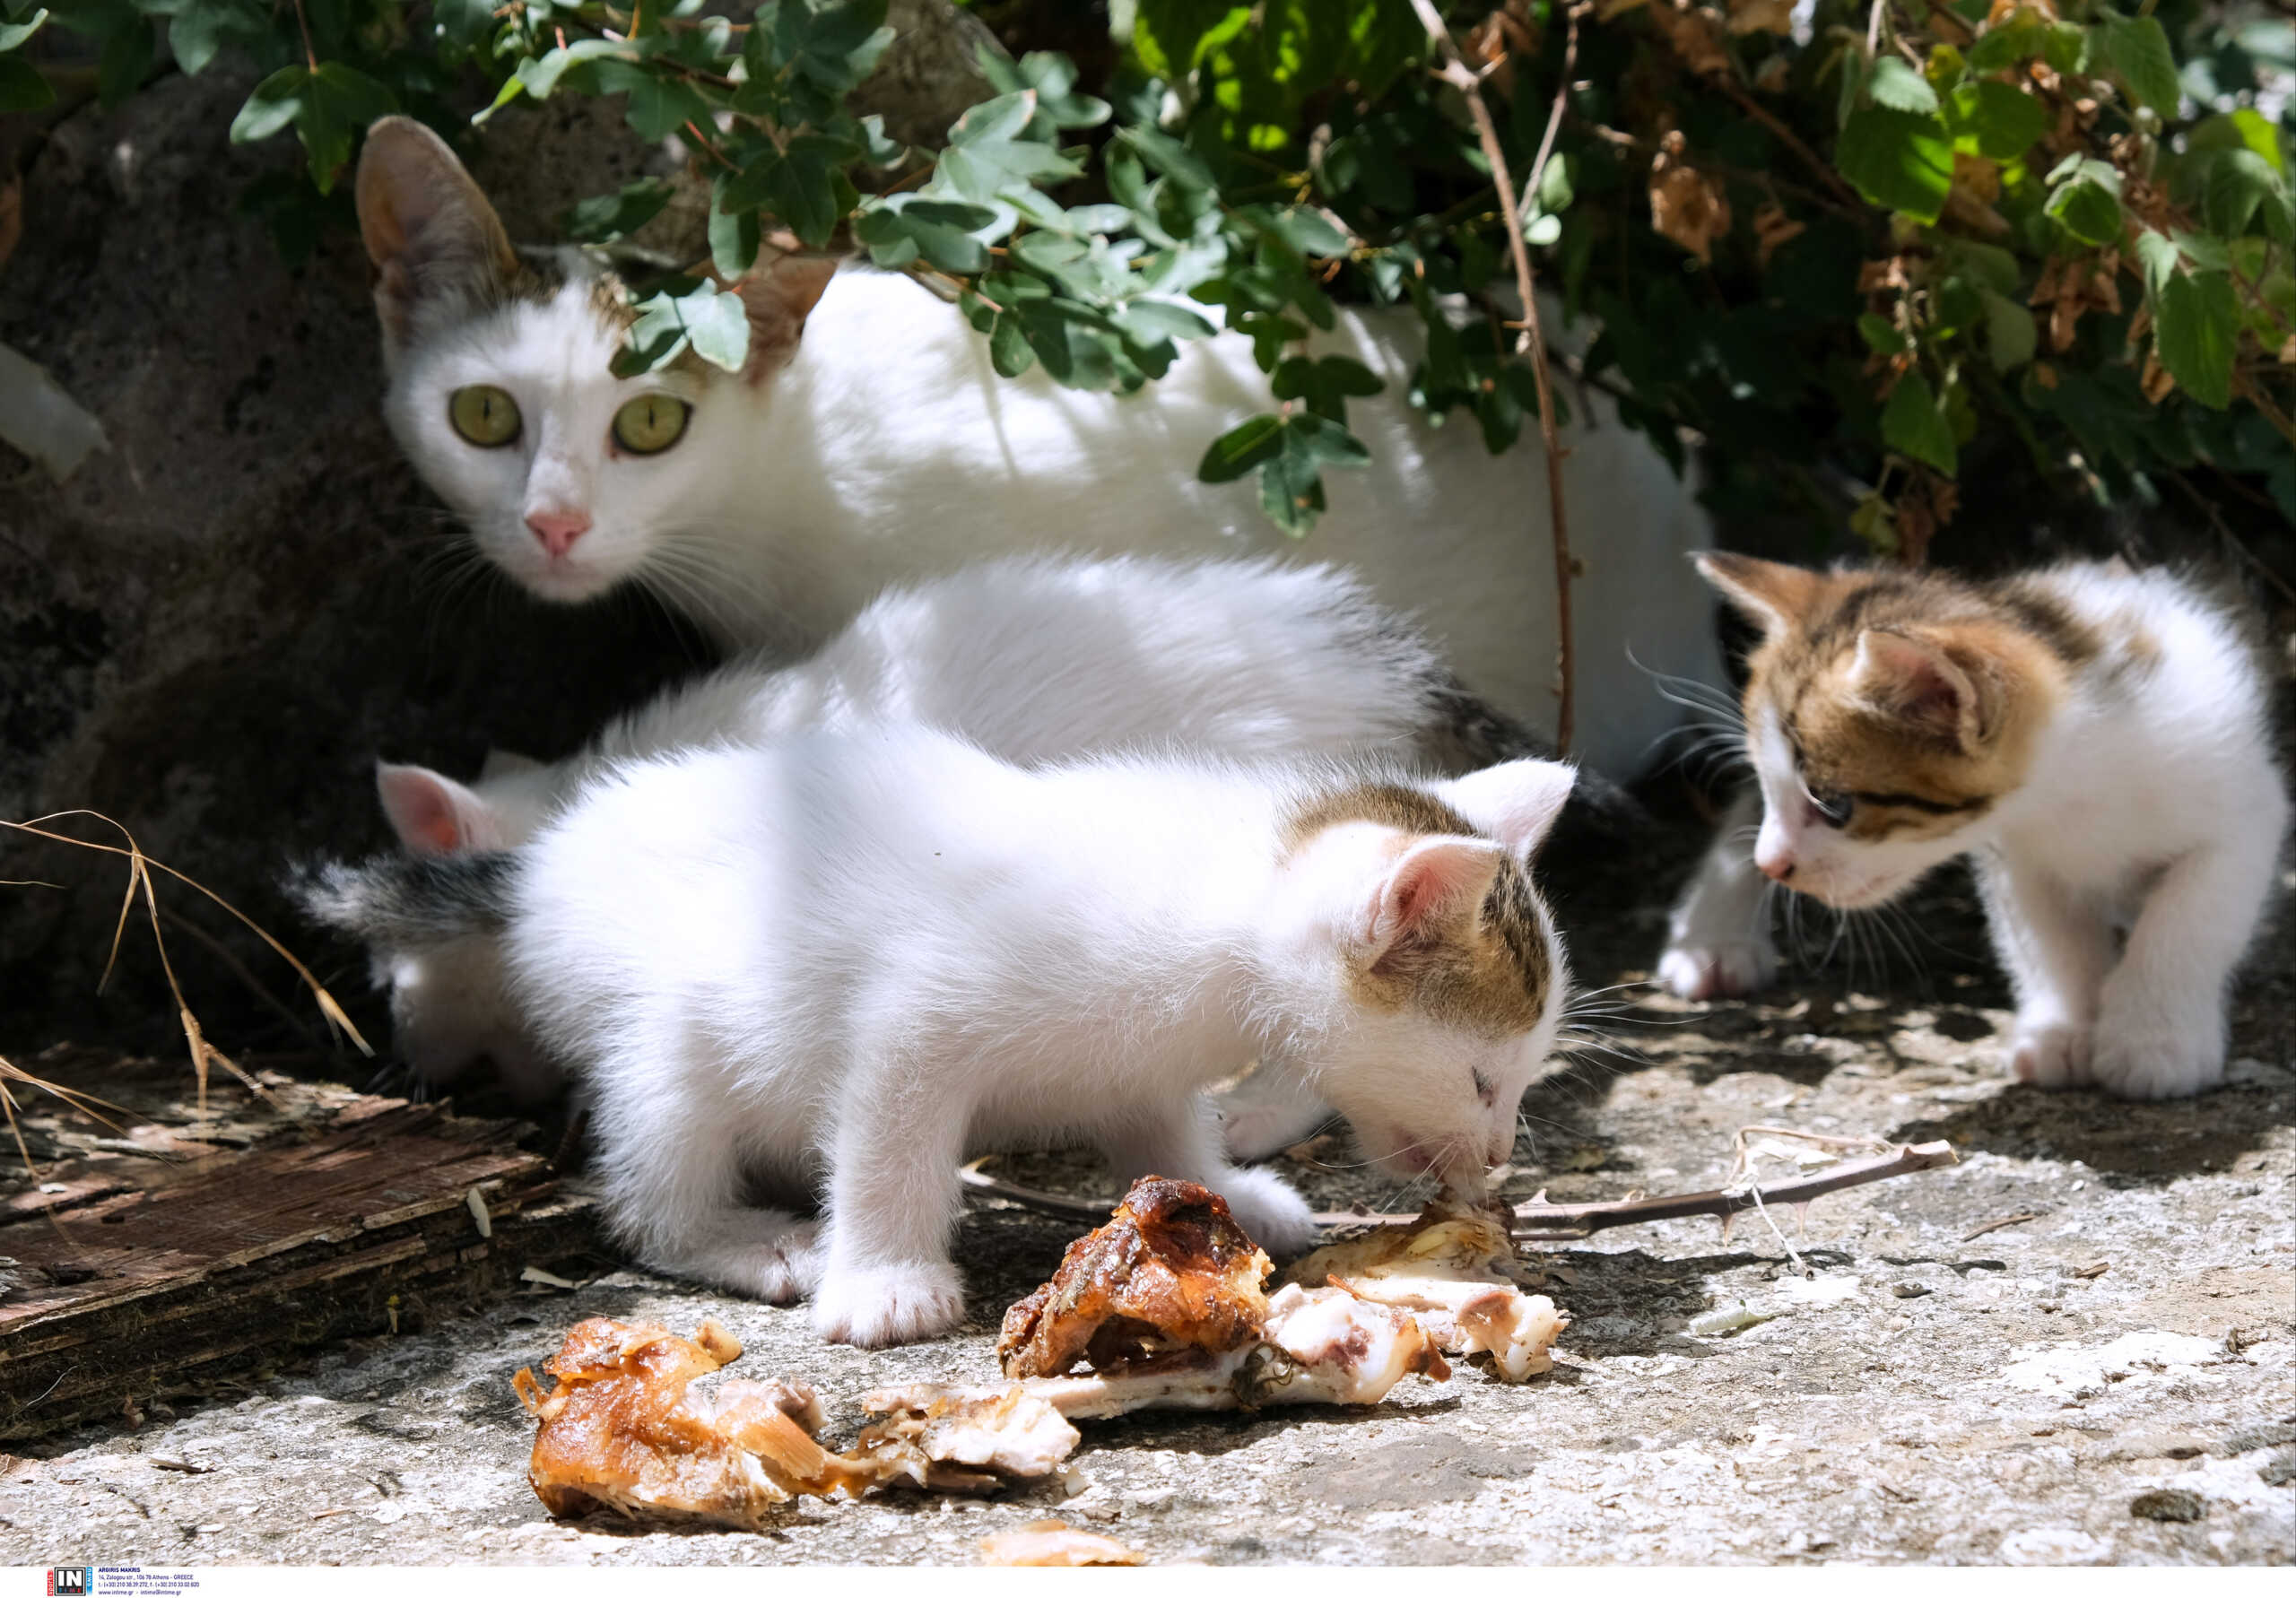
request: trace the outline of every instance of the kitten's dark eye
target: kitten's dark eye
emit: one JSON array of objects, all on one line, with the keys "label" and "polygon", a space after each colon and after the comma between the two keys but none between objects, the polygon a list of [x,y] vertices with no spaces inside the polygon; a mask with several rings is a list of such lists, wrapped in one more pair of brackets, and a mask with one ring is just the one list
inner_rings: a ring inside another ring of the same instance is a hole
[{"label": "kitten's dark eye", "polygon": [[1805,788],[1812,804],[1820,819],[1828,826],[1837,829],[1844,828],[1849,823],[1854,809],[1854,800],[1849,795],[1833,790],[1811,790]]},{"label": "kitten's dark eye", "polygon": [[686,428],[691,409],[684,401],[664,393],[639,396],[625,404],[613,417],[613,432],[615,442],[630,453],[639,455],[657,454],[679,441]]},{"label": "kitten's dark eye", "polygon": [[1495,1089],[1485,1074],[1479,1070],[1471,1070],[1471,1077],[1478,1097],[1487,1105],[1495,1102]]}]

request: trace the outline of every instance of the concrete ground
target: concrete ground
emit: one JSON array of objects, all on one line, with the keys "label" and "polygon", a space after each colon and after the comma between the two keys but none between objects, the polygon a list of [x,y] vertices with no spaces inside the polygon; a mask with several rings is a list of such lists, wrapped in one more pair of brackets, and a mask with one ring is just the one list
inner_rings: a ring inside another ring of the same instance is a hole
[{"label": "concrete ground", "polygon": [[[431,1332],[341,1347],[205,1405],[51,1440],[0,1464],[0,1564],[976,1562],[983,1535],[1053,1515],[1117,1539],[1159,1562],[1879,1561],[2287,1563],[2296,1557],[2296,925],[2285,894],[2237,1007],[2228,1085],[2196,1102],[2141,1106],[2009,1086],[1999,1060],[2007,1016],[1964,883],[1947,880],[1861,962],[1839,949],[1762,1004],[1633,1003],[1609,1025],[1627,1052],[1587,1060],[1533,1094],[1509,1194],[1592,1198],[1718,1185],[1737,1130],[1751,1124],[1955,1143],[1960,1166],[1828,1196],[1801,1216],[1679,1222],[1611,1232],[1544,1254],[1552,1297],[1573,1316],[1551,1377],[1508,1388],[1464,1366],[1446,1385],[1411,1381],[1376,1410],[1089,1422],[1065,1481],[983,1501],[897,1493],[860,1504],[801,1503],[768,1534],[552,1522],[524,1478],[532,1430],[509,1386],[585,1315],[652,1318],[686,1333],[714,1314],[747,1345],[735,1374],[796,1376],[814,1384],[848,1437],[864,1388],[905,1379],[987,1380],[1000,1310],[1048,1273],[1073,1228],[1016,1210],[976,1210],[957,1241],[975,1311],[962,1335],[870,1354],[813,1342],[802,1312],[731,1300],[591,1260],[561,1263],[575,1289],[544,1287]],[[1621,982],[1648,962],[1660,910],[1632,882],[1592,880],[1561,890],[1582,975]],[[1290,1170],[1320,1202],[1388,1201],[1327,1142]],[[1014,1163],[1023,1178],[1099,1189],[1082,1160]],[[1710,1310],[1741,1305],[1763,1319],[1734,1333],[1696,1331]]]}]

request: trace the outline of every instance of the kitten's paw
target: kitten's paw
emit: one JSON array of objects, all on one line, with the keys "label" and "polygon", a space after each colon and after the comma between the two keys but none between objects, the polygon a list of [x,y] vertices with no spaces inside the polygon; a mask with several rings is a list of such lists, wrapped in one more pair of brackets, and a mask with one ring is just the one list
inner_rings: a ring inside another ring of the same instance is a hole
[{"label": "kitten's paw", "polygon": [[2050,1090],[2085,1086],[2092,1079],[2092,1041],[2086,1029],[2062,1023],[2021,1025],[2011,1040],[2010,1070],[2014,1080]]},{"label": "kitten's paw", "polygon": [[1220,1116],[1222,1150],[1230,1159],[1244,1162],[1269,1158],[1309,1137],[1333,1115],[1328,1107],[1300,1095],[1280,1099],[1264,1092],[1256,1097],[1249,1082],[1240,1090],[1214,1098]]},{"label": "kitten's paw", "polygon": [[1320,1230],[1307,1203],[1295,1190],[1274,1174],[1264,1170],[1239,1169],[1222,1174],[1211,1185],[1225,1199],[1234,1220],[1254,1241],[1271,1255],[1283,1256],[1303,1252],[1318,1241]]},{"label": "kitten's paw", "polygon": [[1658,984],[1674,996],[1699,1001],[1746,995],[1769,986],[1777,976],[1778,957],[1768,939],[1734,939],[1671,942],[1661,956],[1656,973]]},{"label": "kitten's paw", "polygon": [[963,1320],[963,1294],[957,1271],[946,1262],[919,1262],[902,1265],[827,1272],[815,1290],[812,1320],[823,1340],[872,1349],[918,1341],[956,1328]]},{"label": "kitten's paw", "polygon": [[2226,1052],[2224,1024],[2220,1012],[2179,1018],[2156,1009],[2133,1020],[2109,1001],[2098,1028],[2092,1072],[2096,1085],[2118,1097],[2135,1099],[2156,1099],[2191,1096],[2217,1086],[2222,1081]]},{"label": "kitten's paw", "polygon": [[822,1272],[814,1223],[799,1223],[771,1211],[744,1211],[720,1224],[708,1241],[664,1264],[673,1273],[692,1277],[769,1303],[788,1305],[812,1290]]}]

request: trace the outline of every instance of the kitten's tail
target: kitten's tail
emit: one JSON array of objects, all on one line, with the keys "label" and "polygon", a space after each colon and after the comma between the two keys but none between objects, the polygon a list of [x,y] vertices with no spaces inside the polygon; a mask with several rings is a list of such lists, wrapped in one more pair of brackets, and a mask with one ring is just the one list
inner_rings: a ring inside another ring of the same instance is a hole
[{"label": "kitten's tail", "polygon": [[357,864],[328,860],[303,869],[291,878],[290,893],[311,919],[350,934],[371,944],[404,948],[432,944],[471,934],[500,932],[509,923],[518,861],[516,852],[504,851],[440,857],[382,855]]}]

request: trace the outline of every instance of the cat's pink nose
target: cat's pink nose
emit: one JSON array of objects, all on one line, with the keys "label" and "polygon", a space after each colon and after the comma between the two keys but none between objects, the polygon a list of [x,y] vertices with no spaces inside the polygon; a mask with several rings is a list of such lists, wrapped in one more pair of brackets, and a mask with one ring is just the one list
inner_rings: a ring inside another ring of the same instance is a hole
[{"label": "cat's pink nose", "polygon": [[1796,870],[1796,862],[1790,849],[1779,847],[1757,849],[1754,862],[1760,871],[1780,883],[1788,882]]},{"label": "cat's pink nose", "polygon": [[525,517],[526,524],[553,559],[563,558],[576,541],[591,528],[591,519],[586,511],[573,509],[533,512]]}]

